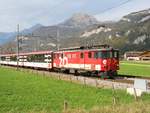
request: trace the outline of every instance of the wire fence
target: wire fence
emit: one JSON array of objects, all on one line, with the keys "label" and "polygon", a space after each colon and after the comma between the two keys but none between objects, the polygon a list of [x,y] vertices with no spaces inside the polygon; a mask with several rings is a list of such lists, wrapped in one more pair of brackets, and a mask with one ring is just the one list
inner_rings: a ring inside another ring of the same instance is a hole
[{"label": "wire fence", "polygon": [[97,78],[88,77],[84,76],[76,76],[72,74],[68,74],[60,73],[53,72],[40,70],[28,69],[20,68],[20,71],[29,72],[33,74],[44,76],[51,77],[59,80],[63,80],[71,82],[76,83],[82,84],[86,86],[91,86],[99,88],[106,88],[121,89],[125,89],[131,87],[133,87],[133,84],[125,83],[116,82],[112,80],[105,80]]},{"label": "wire fence", "polygon": [[[50,77],[58,80],[62,80],[74,83],[83,84],[85,86],[90,86],[98,88],[111,88],[112,90],[112,103],[113,105],[117,105],[119,101],[118,102],[119,98],[117,96],[117,91],[114,89],[125,89],[129,87],[133,87],[133,85],[131,84],[121,83],[117,83],[113,81],[102,80],[97,78],[90,78],[82,76],[75,76],[71,74],[67,74],[52,72],[48,71],[38,70],[23,68],[19,68],[19,70],[15,69],[17,68],[7,66],[7,68],[9,68],[25,73],[29,73],[34,75],[46,77]],[[65,99],[63,104],[63,108],[65,112],[68,109],[69,105],[68,101],[69,100]],[[136,95],[136,91],[135,93],[135,101],[139,100],[138,99]]]}]

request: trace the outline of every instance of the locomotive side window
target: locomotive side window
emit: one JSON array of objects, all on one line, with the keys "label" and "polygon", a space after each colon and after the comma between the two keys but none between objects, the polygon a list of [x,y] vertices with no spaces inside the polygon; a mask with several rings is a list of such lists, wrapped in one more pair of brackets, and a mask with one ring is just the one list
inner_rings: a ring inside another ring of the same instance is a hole
[{"label": "locomotive side window", "polygon": [[98,52],[94,52],[94,58],[96,58],[97,60],[98,56]]},{"label": "locomotive side window", "polygon": [[72,54],[72,58],[76,58],[76,54]]},{"label": "locomotive side window", "polygon": [[119,58],[119,52],[118,51],[114,51],[113,54],[114,58],[118,58],[117,59]]},{"label": "locomotive side window", "polygon": [[70,59],[71,59],[71,54],[67,54],[67,58]]},{"label": "locomotive side window", "polygon": [[80,56],[80,58],[84,58],[84,53],[81,53]]},{"label": "locomotive side window", "polygon": [[90,51],[88,54],[88,58],[92,58],[92,53]]}]

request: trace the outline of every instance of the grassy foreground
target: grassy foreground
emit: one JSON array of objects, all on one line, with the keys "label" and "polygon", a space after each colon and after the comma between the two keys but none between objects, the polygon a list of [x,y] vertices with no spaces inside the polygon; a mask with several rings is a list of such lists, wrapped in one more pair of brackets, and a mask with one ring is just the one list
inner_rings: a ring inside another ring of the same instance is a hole
[{"label": "grassy foreground", "polygon": [[119,74],[127,75],[131,75],[140,76],[150,77],[150,62],[142,62],[128,61],[121,61],[120,63],[120,67]]},{"label": "grassy foreground", "polygon": [[[113,96],[113,91],[110,89],[99,89],[91,87],[75,84],[69,82],[57,80],[53,78],[43,76],[39,76],[26,72],[24,72],[16,71],[12,69],[0,68],[0,113],[46,113],[55,112],[59,113],[63,111],[64,101],[65,100],[66,100],[68,104],[68,108],[74,110],[67,110],[66,113],[75,113],[84,112],[88,112],[86,111],[93,113],[92,111],[98,109],[102,109],[106,107],[107,111],[108,109],[112,110]],[[117,105],[126,105],[131,104],[135,102],[133,97],[126,94],[125,91],[117,90],[115,94],[115,97],[117,97]],[[144,95],[142,98],[143,102],[146,103],[150,101],[150,95]],[[100,113],[95,111],[94,113]],[[95,108],[94,106],[99,106]]]}]

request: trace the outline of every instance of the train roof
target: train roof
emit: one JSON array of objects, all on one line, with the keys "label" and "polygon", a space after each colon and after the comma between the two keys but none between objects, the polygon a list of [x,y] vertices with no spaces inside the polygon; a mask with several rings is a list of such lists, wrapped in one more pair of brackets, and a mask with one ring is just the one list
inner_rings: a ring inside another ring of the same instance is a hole
[{"label": "train roof", "polygon": [[[35,52],[31,52],[19,53],[20,56],[27,55],[32,55],[35,54],[33,55],[38,54],[48,54],[52,52],[53,51],[33,51]],[[0,56],[16,56],[18,54],[15,53],[13,54],[1,54]]]},{"label": "train roof", "polygon": [[117,50],[119,49],[114,49],[108,45],[104,44],[105,45],[101,45],[87,46],[75,47],[65,48],[58,50],[60,51],[55,51],[56,53],[59,52],[57,53],[64,51],[68,51],[66,52],[70,51],[68,52],[79,51],[96,51],[101,50],[99,51],[108,50]]},{"label": "train roof", "polygon": [[[69,52],[82,51],[96,51],[111,50],[117,50],[119,49],[114,49],[108,45],[106,44],[102,45],[100,45],[88,46],[74,47],[67,48],[63,48],[58,51],[55,51],[55,53],[57,53],[65,51]],[[19,53],[19,56],[28,55],[32,55],[35,54],[33,55],[40,54],[49,54],[53,52],[54,51],[35,51],[33,52]],[[14,56],[18,55],[15,53],[13,54],[1,54],[0,56]]]}]

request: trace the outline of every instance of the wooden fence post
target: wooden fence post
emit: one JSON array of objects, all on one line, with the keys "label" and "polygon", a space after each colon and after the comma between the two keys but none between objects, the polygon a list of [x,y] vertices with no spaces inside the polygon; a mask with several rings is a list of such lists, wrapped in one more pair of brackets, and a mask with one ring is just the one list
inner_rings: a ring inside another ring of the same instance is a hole
[{"label": "wooden fence post", "polygon": [[78,76],[76,76],[76,80],[78,81]]},{"label": "wooden fence post", "polygon": [[36,74],[38,75],[38,70],[36,70]]},{"label": "wooden fence post", "polygon": [[44,70],[42,74],[43,74],[43,77],[45,75]]},{"label": "wooden fence post", "polygon": [[133,88],[134,92],[134,96],[136,101],[137,101],[137,93],[135,88]]},{"label": "wooden fence post", "polygon": [[59,80],[61,80],[60,73],[58,74]]},{"label": "wooden fence post", "polygon": [[66,111],[68,107],[68,104],[66,100],[64,102],[64,111]]},{"label": "wooden fence post", "polygon": [[72,82],[72,75],[70,75],[70,82]]},{"label": "wooden fence post", "polygon": [[96,83],[96,89],[98,86],[98,82],[96,78],[95,85]]},{"label": "wooden fence post", "polygon": [[86,77],[84,77],[84,85],[86,85]]},{"label": "wooden fence post", "polygon": [[114,83],[112,84],[113,94],[113,105],[116,105],[116,101],[115,90]]}]

